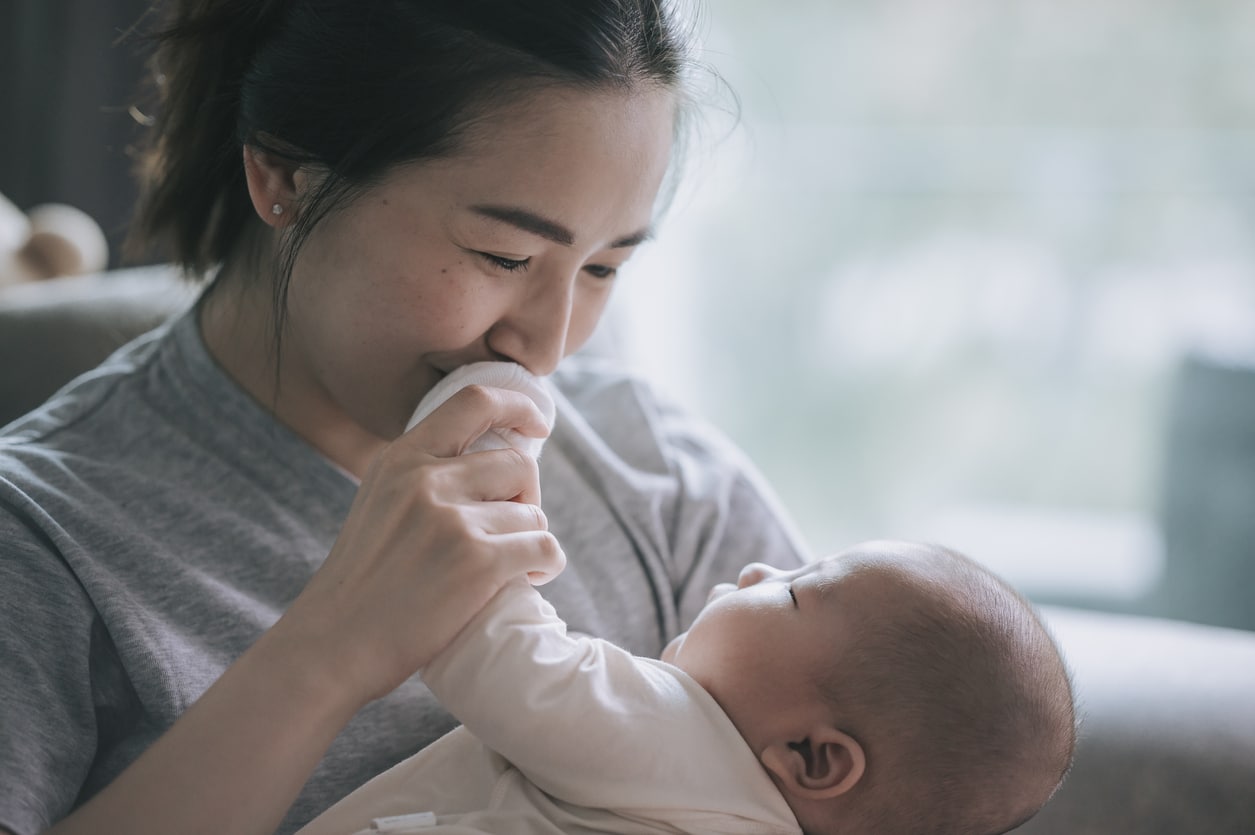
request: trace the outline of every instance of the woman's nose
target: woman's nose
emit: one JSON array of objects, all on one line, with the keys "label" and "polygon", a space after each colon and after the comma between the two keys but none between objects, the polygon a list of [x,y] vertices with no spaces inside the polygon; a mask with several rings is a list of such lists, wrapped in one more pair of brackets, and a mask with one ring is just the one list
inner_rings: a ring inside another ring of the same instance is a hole
[{"label": "woman's nose", "polygon": [[759,583],[782,572],[775,568],[766,564],[756,562],[745,566],[741,571],[738,577],[737,588],[745,588]]},{"label": "woman's nose", "polygon": [[534,374],[543,376],[553,372],[565,354],[572,319],[573,279],[538,281],[488,333],[488,345],[494,351],[525,367]]}]

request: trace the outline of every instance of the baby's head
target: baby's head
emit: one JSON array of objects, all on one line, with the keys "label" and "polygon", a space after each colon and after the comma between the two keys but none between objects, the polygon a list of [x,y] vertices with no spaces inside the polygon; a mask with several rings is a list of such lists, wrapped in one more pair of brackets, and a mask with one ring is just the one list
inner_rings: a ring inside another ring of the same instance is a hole
[{"label": "baby's head", "polygon": [[905,542],[870,542],[788,573],[755,563],[743,570],[737,585],[719,585],[689,631],[669,644],[662,657],[686,671],[715,697],[775,781],[807,832],[995,835],[1013,828],[1036,812],[1059,785],[1071,763],[1076,736],[1073,691],[1058,648],[1029,603],[1010,586],[973,561],[944,548]]}]

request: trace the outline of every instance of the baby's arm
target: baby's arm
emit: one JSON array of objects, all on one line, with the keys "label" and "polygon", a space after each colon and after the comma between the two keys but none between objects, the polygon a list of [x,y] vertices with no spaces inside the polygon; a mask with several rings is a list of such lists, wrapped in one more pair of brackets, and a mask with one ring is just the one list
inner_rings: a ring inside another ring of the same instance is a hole
[{"label": "baby's arm", "polygon": [[[507,585],[421,674],[433,693],[481,741],[520,769],[534,783],[548,794],[579,805],[628,810],[635,806],[695,809],[737,806],[736,791],[727,788],[765,777],[747,748],[742,756],[726,756],[729,744],[739,745],[735,728],[700,685],[662,662],[635,657],[604,640],[567,636],[565,625],[536,591],[521,580]],[[718,787],[709,798],[702,798],[702,787]]]},{"label": "baby's arm", "polygon": [[[730,746],[743,745],[731,723],[708,694],[692,679],[662,662],[635,657],[608,642],[585,636],[570,636],[553,608],[521,577],[504,588],[422,672],[425,682],[437,697],[478,739],[516,766],[541,790],[574,804],[627,810],[640,802],[655,808],[729,810],[728,787],[766,778],[748,748],[736,756],[724,756]],[[475,383],[513,389],[531,396],[550,426],[554,416],[553,402],[544,386],[520,367],[502,363],[483,363],[461,368],[442,380],[420,405],[413,421],[420,421],[460,387]],[[535,456],[539,443],[516,435],[487,439],[492,446],[514,446]],[[718,787],[707,804],[699,788]]]}]

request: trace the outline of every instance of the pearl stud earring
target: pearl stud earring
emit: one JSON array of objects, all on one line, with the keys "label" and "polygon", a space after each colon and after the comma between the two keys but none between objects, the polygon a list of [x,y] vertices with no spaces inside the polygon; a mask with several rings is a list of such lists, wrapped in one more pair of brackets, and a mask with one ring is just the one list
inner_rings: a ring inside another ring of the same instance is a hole
[{"label": "pearl stud earring", "polygon": [[277,202],[272,205],[271,210],[272,214],[276,216],[283,214],[284,210],[283,206]]}]

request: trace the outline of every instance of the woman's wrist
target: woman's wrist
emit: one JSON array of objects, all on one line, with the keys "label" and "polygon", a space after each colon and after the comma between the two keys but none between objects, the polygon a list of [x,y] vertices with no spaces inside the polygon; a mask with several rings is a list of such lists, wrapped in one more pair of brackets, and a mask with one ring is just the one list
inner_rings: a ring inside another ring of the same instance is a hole
[{"label": "woman's wrist", "polygon": [[299,604],[295,605],[249,649],[255,654],[258,667],[272,671],[275,686],[284,690],[293,703],[303,705],[313,720],[346,723],[364,704],[382,695],[363,672],[359,657],[370,648],[356,648],[348,637],[350,629],[329,616],[311,623],[297,611]]}]

